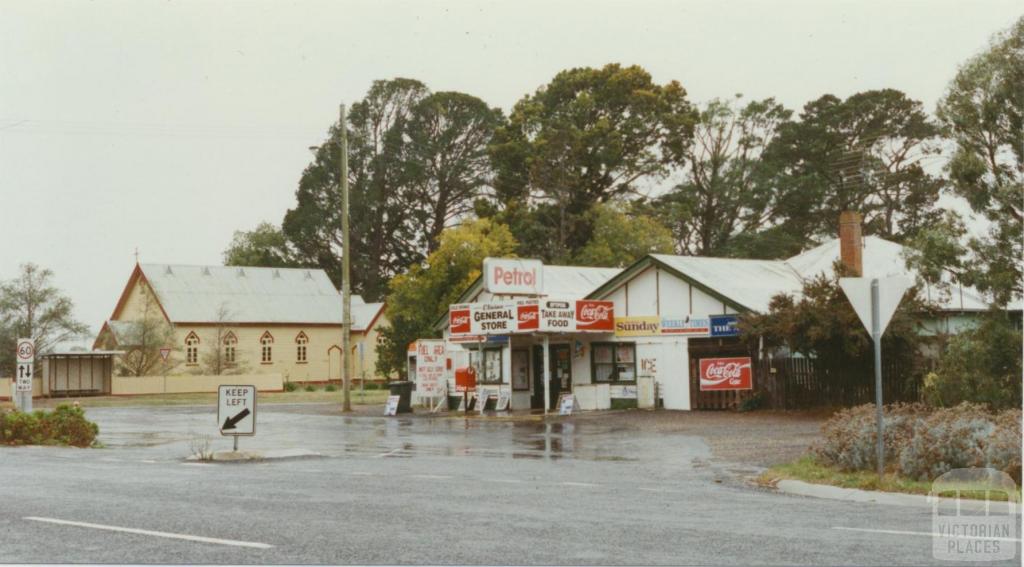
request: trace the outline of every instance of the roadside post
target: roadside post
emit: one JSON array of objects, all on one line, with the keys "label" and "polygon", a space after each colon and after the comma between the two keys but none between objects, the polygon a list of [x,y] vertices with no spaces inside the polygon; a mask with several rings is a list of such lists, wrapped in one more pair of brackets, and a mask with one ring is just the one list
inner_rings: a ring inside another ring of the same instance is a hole
[{"label": "roadside post", "polygon": [[252,385],[220,385],[218,391],[218,415],[217,420],[221,436],[233,436],[233,451],[238,452],[238,436],[253,436],[255,432],[256,418],[256,387]]},{"label": "roadside post", "polygon": [[162,361],[163,387],[163,393],[166,394],[167,392],[167,362],[172,348],[167,347],[159,348],[159,353]]},{"label": "roadside post", "polygon": [[881,356],[881,339],[887,326],[907,289],[911,287],[912,281],[904,277],[895,276],[886,278],[840,278],[840,286],[850,302],[862,323],[872,336],[874,347],[875,396],[876,408],[876,451],[877,473],[880,479],[884,471],[884,440]]},{"label": "roadside post", "polygon": [[30,338],[18,338],[16,344],[15,404],[22,412],[32,412],[32,402],[35,348],[34,340]]}]

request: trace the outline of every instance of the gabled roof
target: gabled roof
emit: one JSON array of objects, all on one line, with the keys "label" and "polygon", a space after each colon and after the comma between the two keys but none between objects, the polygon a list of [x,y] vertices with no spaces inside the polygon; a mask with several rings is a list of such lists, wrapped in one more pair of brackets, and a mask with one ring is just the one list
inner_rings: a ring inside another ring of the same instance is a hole
[{"label": "gabled roof", "polygon": [[[621,268],[544,265],[542,271],[544,295],[550,297],[562,299],[581,299],[587,297],[589,293],[622,272]],[[482,276],[478,276],[459,296],[454,303],[464,303],[474,301],[484,291]],[[434,322],[434,328],[444,328],[448,321],[447,311]]]},{"label": "gabled roof", "polygon": [[[656,264],[739,310],[767,311],[771,298],[779,294],[800,295],[804,282],[822,274],[832,275],[834,264],[840,259],[839,240],[834,239],[786,260],[755,260],[651,254],[640,260],[590,294],[594,298],[603,297],[629,279],[651,266]],[[881,277],[901,275],[916,279],[916,272],[905,267],[904,246],[873,236],[864,237],[863,264],[864,277]],[[936,302],[941,309],[949,311],[986,311],[989,305],[978,291],[970,287],[953,284],[952,294],[941,294],[930,288],[923,290],[927,300]]]},{"label": "gabled roof", "polygon": [[[139,264],[129,281],[129,288],[136,279],[143,279],[154,292],[161,308],[169,321],[176,324],[213,324],[224,322],[235,324],[258,323],[265,324],[342,325],[342,297],[322,269],[305,269],[154,264]],[[360,295],[352,295],[353,331],[365,331],[376,321],[384,307],[384,303],[366,303]],[[128,292],[127,288],[112,318],[116,319]]]}]

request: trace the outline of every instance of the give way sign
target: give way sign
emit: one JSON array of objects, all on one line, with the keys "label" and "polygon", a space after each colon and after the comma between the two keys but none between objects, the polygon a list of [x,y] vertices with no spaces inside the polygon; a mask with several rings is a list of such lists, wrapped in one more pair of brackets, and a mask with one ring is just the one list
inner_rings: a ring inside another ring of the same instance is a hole
[{"label": "give way sign", "polygon": [[908,278],[900,276],[894,276],[885,278],[840,278],[839,284],[869,334],[874,334],[872,308],[872,282],[877,280],[878,290],[878,311],[877,332],[879,337],[883,334],[894,314],[906,290],[912,286],[913,282]]}]

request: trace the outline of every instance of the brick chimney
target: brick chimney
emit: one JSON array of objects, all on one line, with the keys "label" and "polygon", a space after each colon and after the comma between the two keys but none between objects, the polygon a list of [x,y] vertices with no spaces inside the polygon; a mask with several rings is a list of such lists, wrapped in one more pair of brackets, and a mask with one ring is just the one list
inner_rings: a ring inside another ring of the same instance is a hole
[{"label": "brick chimney", "polygon": [[852,276],[863,277],[863,266],[862,259],[863,249],[862,230],[861,223],[862,219],[859,213],[852,211],[843,211],[839,217],[840,258],[842,263],[850,272]]}]

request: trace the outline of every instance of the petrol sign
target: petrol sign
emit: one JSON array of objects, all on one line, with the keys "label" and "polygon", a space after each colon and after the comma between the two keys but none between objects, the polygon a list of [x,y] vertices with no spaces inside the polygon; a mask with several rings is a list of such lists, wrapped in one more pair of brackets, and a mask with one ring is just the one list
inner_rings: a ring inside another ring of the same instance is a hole
[{"label": "petrol sign", "polygon": [[220,385],[218,392],[218,423],[222,436],[251,436],[255,434],[256,416],[256,387],[252,385]]},{"label": "petrol sign", "polygon": [[526,295],[540,295],[543,291],[543,265],[541,260],[508,258],[485,258],[483,264],[484,289],[493,294]]}]

